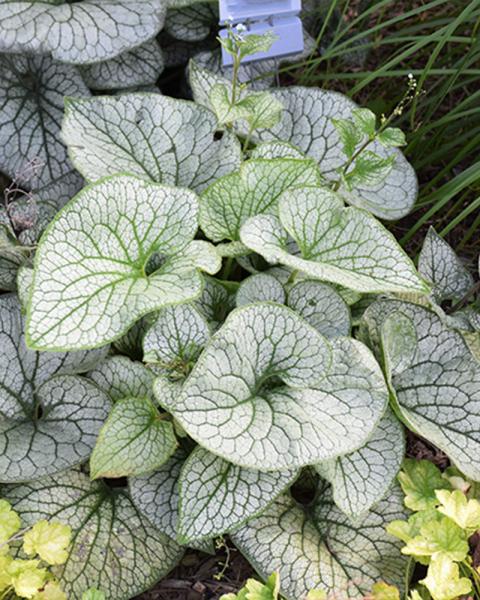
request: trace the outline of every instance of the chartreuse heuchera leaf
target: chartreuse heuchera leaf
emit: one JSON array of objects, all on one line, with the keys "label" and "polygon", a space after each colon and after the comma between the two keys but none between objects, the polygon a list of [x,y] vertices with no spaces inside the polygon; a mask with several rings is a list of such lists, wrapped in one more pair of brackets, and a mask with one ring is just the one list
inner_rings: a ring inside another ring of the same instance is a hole
[{"label": "chartreuse heuchera leaf", "polygon": [[179,539],[184,542],[216,536],[232,531],[259,513],[291,484],[298,474],[297,470],[267,473],[239,467],[209,452],[201,447],[197,447],[187,459],[182,469],[179,481]]},{"label": "chartreuse heuchera leaf", "polygon": [[458,490],[451,491],[441,489],[436,491],[436,496],[440,504],[437,510],[456,523],[462,529],[472,534],[478,529],[480,529],[480,503],[476,498],[468,499],[462,491]]},{"label": "chartreuse heuchera leaf", "polygon": [[182,555],[182,550],[177,543],[159,531],[137,511],[125,490],[121,488],[110,489],[104,482],[90,482],[87,476],[76,469],[37,481],[3,488],[2,493],[18,512],[26,526],[32,525],[40,519],[54,519],[59,522],[69,524],[72,530],[72,544],[67,562],[52,569],[68,597],[77,598],[88,588],[94,586],[103,591],[108,600],[127,600],[152,585],[175,565]]},{"label": "chartreuse heuchera leaf", "polygon": [[317,471],[332,484],[334,502],[348,517],[355,518],[366,513],[370,508],[387,495],[388,491],[392,486],[403,459],[405,448],[404,433],[402,427],[390,409],[382,418],[373,434],[363,447],[353,453],[315,465]]},{"label": "chartreuse heuchera leaf", "polygon": [[186,431],[205,448],[231,462],[247,468],[270,470],[290,469],[335,457],[357,449],[367,440],[385,409],[388,393],[379,367],[366,347],[352,339],[342,338],[329,342],[290,309],[273,303],[258,303],[236,309],[206,347],[179,394],[164,393],[163,385],[155,388],[158,402],[172,413]]},{"label": "chartreuse heuchera leaf", "polygon": [[[33,56],[4,55],[0,59],[0,169],[18,182],[33,189],[46,185],[69,173],[73,169],[67,158],[67,151],[60,138],[60,127],[63,114],[63,100],[66,95],[81,97],[89,97],[90,93],[77,70],[71,66],[58,63],[47,57]],[[0,4],[0,22],[2,13],[14,4],[28,4],[24,2]],[[0,24],[0,39],[4,35],[3,24]]]},{"label": "chartreuse heuchera leaf", "polygon": [[199,269],[214,273],[220,268],[220,260],[210,243],[193,240],[197,227],[198,202],[194,193],[185,189],[166,187],[129,176],[119,176],[106,179],[83,190],[60,212],[43,237],[36,255],[36,266],[27,323],[27,334],[30,347],[51,349],[95,347],[118,338],[143,315],[165,306],[192,300],[201,294],[202,281]]},{"label": "chartreuse heuchera leaf", "polygon": [[381,501],[369,512],[359,520],[351,521],[334,506],[329,489],[320,489],[314,504],[307,511],[287,495],[282,496],[272,504],[257,518],[252,520],[232,535],[233,541],[248,558],[263,577],[275,570],[281,571],[281,582],[282,594],[289,600],[296,600],[306,597],[309,590],[313,588],[324,589],[328,592],[348,589],[350,597],[359,597],[368,593],[373,583],[381,579],[399,585],[403,578],[406,561],[399,551],[400,544],[384,530],[386,523],[404,515],[399,489],[394,487],[386,500]]},{"label": "chartreuse heuchera leaf", "polygon": [[278,207],[278,200],[282,193],[289,188],[305,185],[316,185],[321,183],[321,175],[315,162],[311,160],[281,158],[272,160],[262,159],[253,159],[243,163],[239,171],[218,179],[203,192],[200,199],[200,225],[207,237],[213,241],[232,240],[239,240],[239,232],[241,227],[248,218],[260,214],[276,214]]},{"label": "chartreuse heuchera leaf", "polygon": [[[260,215],[247,220],[241,229],[240,236],[242,242],[252,250],[260,254],[270,263],[279,263],[302,272],[313,278],[326,280],[360,292],[404,291],[409,290],[426,293],[429,288],[416,272],[412,263],[389,232],[367,211],[354,207],[345,208],[339,195],[323,187],[306,187],[288,190],[282,194],[278,202],[278,217],[273,215]],[[294,254],[289,251],[289,235],[298,245],[298,253]]]},{"label": "chartreuse heuchera leaf", "polygon": [[[480,479],[480,470],[474,458],[480,450],[480,436],[477,424],[477,407],[480,400],[480,369],[462,336],[457,332],[448,328],[438,315],[419,305],[393,300],[378,300],[367,309],[364,319],[372,343],[385,358],[390,386],[398,408],[409,427],[445,451],[463,473],[475,480]],[[399,319],[408,319],[416,334],[416,342],[408,352],[407,360],[392,360],[392,348],[404,347],[402,341],[394,338],[404,336],[404,327],[395,332],[390,325],[387,332],[383,326]],[[394,370],[390,366],[397,364]]]},{"label": "chartreuse heuchera leaf", "polygon": [[214,138],[216,119],[208,109],[188,101],[181,101],[156,94],[138,93],[118,96],[100,96],[87,100],[73,98],[66,100],[66,110],[62,128],[63,138],[69,150],[69,155],[78,171],[89,181],[95,181],[108,175],[125,172],[153,181],[186,187],[200,191],[218,178],[239,168],[241,156],[239,143],[233,134],[226,132],[219,141]]},{"label": "chartreuse heuchera leaf", "polygon": [[70,543],[71,537],[71,528],[67,525],[57,522],[52,522],[42,519],[36,523],[30,530],[25,533],[23,540],[23,549],[27,555],[32,556],[38,554],[40,558],[50,565],[60,565],[66,562],[68,555],[67,549]]},{"label": "chartreuse heuchera leaf", "polygon": [[458,565],[447,557],[440,555],[440,556],[432,558],[427,575],[421,582],[426,586],[434,600],[453,600],[459,597],[470,593],[472,589],[471,581],[468,578],[460,576],[460,570]]},{"label": "chartreuse heuchera leaf", "polygon": [[[318,89],[292,86],[271,91],[272,95],[283,104],[284,109],[279,123],[270,128],[254,131],[252,138],[256,141],[277,141],[289,142],[309,157],[315,159],[319,164],[322,175],[330,181],[338,181],[339,177],[338,171],[346,162],[348,157],[339,134],[331,119],[349,119],[356,108],[355,103],[342,94]],[[392,158],[393,162],[385,180],[380,180],[372,187],[369,182],[359,182],[350,189],[344,186],[340,186],[340,194],[351,204],[366,209],[383,219],[397,219],[409,213],[415,201],[418,187],[415,172],[399,150],[395,148],[385,148],[380,141],[374,141],[367,147],[367,151],[374,153],[382,159]],[[242,127],[241,132],[245,133],[246,129]],[[356,168],[353,162],[352,169]]]},{"label": "chartreuse heuchera leaf", "polygon": [[87,371],[106,354],[104,350],[68,353],[39,353],[26,349],[24,337],[24,322],[18,301],[14,295],[2,295],[0,301],[0,395],[0,480],[6,482],[30,480],[61,471],[87,460],[101,426],[108,414],[111,403],[109,397],[90,381],[74,374]]},{"label": "chartreuse heuchera leaf", "polygon": [[63,62],[81,64],[98,62],[109,59],[154,37],[163,25],[168,4],[162,0],[140,0],[134,3],[124,0],[82,0],[73,3],[54,0],[47,0],[43,2],[29,1],[10,1],[2,4],[0,11],[0,48],[1,52],[50,54],[56,59]]},{"label": "chartreuse heuchera leaf", "polygon": [[439,470],[434,464],[427,460],[423,460],[419,461],[407,458],[404,461],[402,469],[398,476],[399,481],[405,495],[405,505],[410,509],[414,511],[424,511],[435,507],[438,503],[436,495],[436,490],[450,489],[450,484],[447,478],[444,478]]}]

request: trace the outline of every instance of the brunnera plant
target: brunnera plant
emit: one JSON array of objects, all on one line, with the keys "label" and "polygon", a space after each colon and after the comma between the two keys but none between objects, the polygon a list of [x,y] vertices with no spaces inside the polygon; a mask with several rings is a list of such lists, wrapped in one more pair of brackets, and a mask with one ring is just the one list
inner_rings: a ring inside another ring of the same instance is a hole
[{"label": "brunnera plant", "polygon": [[[10,210],[5,209],[2,230],[8,251],[21,259],[8,262],[11,293],[0,296],[0,450],[2,493],[28,525],[54,517],[72,528],[72,546],[67,562],[52,568],[67,596],[76,597],[95,586],[110,600],[129,599],[149,587],[178,563],[187,545],[209,552],[214,538],[227,533],[263,577],[278,570],[282,595],[289,600],[305,599],[310,590],[343,591],[354,597],[368,592],[379,579],[401,587],[406,564],[398,541],[384,529],[388,522],[405,519],[403,497],[395,479],[405,455],[404,426],[446,451],[456,466],[474,480],[478,480],[480,378],[478,343],[479,315],[469,301],[473,280],[451,249],[433,230],[428,234],[417,269],[379,219],[395,219],[407,214],[416,199],[416,175],[398,148],[404,141],[400,131],[337,93],[296,87],[260,93],[191,63],[190,80],[195,102],[145,92],[107,96],[70,93],[61,81],[86,89],[78,71],[65,72],[54,91],[68,96],[60,137],[40,145],[34,127],[27,150],[20,142],[26,133],[15,122],[3,123],[19,153],[47,152],[49,167],[41,172],[33,196],[48,199],[55,214],[30,250],[18,238]],[[233,54],[253,52],[266,41],[236,32],[230,38]],[[47,57],[14,57],[15,73],[30,60],[45,61],[54,69],[72,69]],[[2,158],[2,168],[9,172],[11,154]]]}]

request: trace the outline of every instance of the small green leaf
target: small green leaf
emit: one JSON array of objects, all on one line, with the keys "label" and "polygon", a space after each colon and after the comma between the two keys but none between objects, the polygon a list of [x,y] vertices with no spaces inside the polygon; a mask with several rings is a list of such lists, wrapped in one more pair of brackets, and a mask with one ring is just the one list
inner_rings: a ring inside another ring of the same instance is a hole
[{"label": "small green leaf", "polygon": [[425,510],[437,506],[438,502],[435,492],[440,489],[451,489],[449,482],[443,477],[440,471],[431,461],[425,460],[405,459],[402,470],[398,476],[399,482],[405,494],[405,505],[412,510],[417,511]]},{"label": "small green leaf", "polygon": [[362,133],[366,135],[367,137],[372,138],[374,137],[376,129],[376,116],[373,112],[366,108],[357,108],[352,110],[352,115],[355,123]]},{"label": "small green leaf", "polygon": [[347,158],[351,158],[353,155],[357,146],[362,140],[363,137],[362,132],[355,123],[348,119],[332,119],[332,122],[338,133],[343,146],[343,150]]},{"label": "small green leaf", "polygon": [[395,156],[382,157],[375,153],[369,150],[364,150],[357,158],[352,169],[348,171],[344,177],[346,185],[351,191],[356,187],[362,187],[362,186],[374,188],[379,186],[387,178],[391,172],[396,159]]},{"label": "small green leaf", "polygon": [[377,135],[377,139],[386,147],[398,147],[405,146],[407,142],[404,132],[401,129],[397,128],[388,127]]},{"label": "small green leaf", "polygon": [[103,477],[114,478],[141,474],[151,472],[167,461],[176,449],[177,444],[173,429],[172,423],[162,420],[158,411],[148,398],[124,398],[115,404],[107,420],[100,431],[98,439],[90,460],[90,474],[92,479]]},{"label": "small green leaf", "polygon": [[269,31],[263,35],[253,34],[242,36],[242,40],[239,45],[239,54],[241,58],[258,53],[267,52],[278,38],[272,31]]},{"label": "small green leaf", "polygon": [[469,548],[466,533],[455,523],[447,517],[443,517],[439,520],[426,523],[420,528],[420,534],[407,542],[406,546],[401,550],[404,554],[422,557],[431,556],[435,557],[439,556],[443,556],[455,561],[461,561],[465,559],[469,552]]},{"label": "small green leaf", "polygon": [[480,502],[475,499],[468,499],[462,491],[456,490],[452,491],[444,490],[437,490],[436,495],[440,504],[438,511],[450,518],[461,528],[472,534],[475,530],[480,529]]},{"label": "small green leaf", "polygon": [[427,573],[427,577],[419,582],[426,586],[434,600],[453,600],[459,597],[470,593],[472,589],[471,581],[467,578],[460,576],[459,566],[445,556],[440,556],[432,558]]}]

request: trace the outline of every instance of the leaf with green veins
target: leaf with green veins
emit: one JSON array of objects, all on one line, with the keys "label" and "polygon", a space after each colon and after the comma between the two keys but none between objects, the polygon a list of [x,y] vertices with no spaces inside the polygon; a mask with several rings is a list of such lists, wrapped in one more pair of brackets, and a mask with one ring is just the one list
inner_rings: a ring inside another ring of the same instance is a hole
[{"label": "leaf with green veins", "polygon": [[[390,233],[369,212],[353,207],[345,208],[340,196],[327,188],[315,187],[305,187],[284,191],[278,202],[280,220],[272,215],[261,215],[248,219],[239,232],[241,241],[252,250],[259,253],[270,263],[278,263],[300,271],[313,278],[325,280],[361,292],[377,292],[414,290],[426,293],[429,289],[414,269],[413,264]],[[299,256],[288,252],[288,234],[294,239],[300,250]]]},{"label": "leaf with green veins", "polygon": [[164,29],[169,35],[177,40],[189,42],[198,42],[203,40],[208,37],[218,24],[219,18],[217,4],[209,2],[190,2],[190,5],[177,8],[176,5],[169,4],[170,9],[167,14]]},{"label": "leaf with green veins", "polygon": [[450,519],[443,516],[440,520],[426,523],[420,528],[420,534],[407,542],[406,546],[401,550],[404,554],[422,557],[427,556],[444,556],[455,561],[463,561],[468,554],[469,549],[466,532]]},{"label": "leaf with green veins", "polygon": [[192,241],[197,229],[197,199],[194,193],[184,189],[166,187],[123,174],[87,187],[64,208],[48,228],[37,250],[34,280],[27,320],[27,339],[31,347],[47,349],[95,347],[120,337],[143,315],[166,306],[192,300],[200,295],[203,285],[199,268],[212,273],[220,268],[220,258],[215,256],[213,247],[205,242]]},{"label": "leaf with green veins", "polygon": [[349,307],[337,291],[330,286],[318,281],[306,280],[297,282],[289,288],[287,305],[301,316],[324,336],[330,338],[350,335],[351,320]]},{"label": "leaf with green veins", "polygon": [[97,96],[88,100],[68,99],[62,129],[62,136],[69,149],[69,154],[75,166],[87,180],[94,181],[123,171],[153,181],[190,188],[200,192],[216,179],[233,171],[239,166],[241,158],[240,146],[233,133],[225,132],[220,140],[213,139],[218,121],[210,111],[192,102],[170,98],[156,94],[137,93],[118,96]]},{"label": "leaf with green veins", "polygon": [[475,499],[468,499],[462,491],[456,490],[452,491],[444,490],[437,490],[436,495],[440,505],[436,510],[448,517],[453,521],[461,528],[471,534],[480,528],[480,502]]},{"label": "leaf with green veins", "polygon": [[406,137],[404,133],[401,129],[397,128],[387,127],[386,129],[378,133],[376,139],[386,147],[399,147],[407,145]]},{"label": "leaf with green veins", "polygon": [[166,462],[176,449],[177,443],[171,422],[162,420],[158,410],[148,398],[134,397],[120,399],[114,406],[108,418],[100,431],[96,444],[90,459],[90,475],[93,480],[101,477],[114,478],[136,475],[152,472]]},{"label": "leaf with green veins", "polygon": [[[179,480],[181,470],[188,454],[180,447],[168,461],[152,474],[128,478],[129,490],[132,501],[140,512],[156,527],[174,540],[178,536]],[[189,543],[189,546],[211,554],[211,541],[206,539]]]},{"label": "leaf with green veins", "polygon": [[93,64],[83,65],[80,70],[84,80],[90,89],[97,90],[107,90],[122,89],[153,84],[157,81],[164,68],[163,54],[157,39],[152,39],[139,46],[127,51],[112,59]]},{"label": "leaf with green veins", "polygon": [[259,514],[294,481],[298,474],[297,470],[266,473],[255,470],[241,468],[213,454],[199,446],[189,456],[182,469],[179,481],[179,539],[186,544],[192,540],[216,537],[237,529],[248,520]]},{"label": "leaf with green veins", "polygon": [[119,488],[111,489],[103,482],[90,482],[87,476],[76,469],[55,476],[20,485],[4,487],[2,493],[18,511],[25,525],[29,527],[40,519],[55,520],[68,523],[72,529],[72,545],[66,564],[51,569],[68,597],[77,598],[89,587],[94,586],[103,591],[107,600],[126,600],[148,588],[171,570],[181,558],[183,551],[175,542],[157,529],[136,510],[125,489]]},{"label": "leaf with green veins", "polygon": [[[472,457],[480,452],[480,433],[476,421],[477,406],[480,401],[480,372],[477,361],[460,333],[449,328],[437,314],[421,306],[397,300],[381,299],[371,305],[364,314],[363,321],[373,346],[380,359],[388,365],[389,359],[382,354],[380,339],[383,323],[393,314],[403,313],[413,324],[416,332],[417,342],[414,355],[408,368],[392,375],[387,373],[390,380],[390,387],[399,411],[407,424],[419,435],[446,452],[453,463],[468,477],[474,480],[480,480],[480,469]],[[440,485],[437,489],[448,487],[443,479],[444,485]]]},{"label": "leaf with green veins", "polygon": [[111,402],[107,395],[91,382],[74,374],[87,371],[104,358],[107,348],[86,352],[64,353],[37,353],[26,349],[24,337],[24,321],[18,299],[12,295],[2,295],[0,299],[0,380],[2,384],[0,391],[0,480],[6,482],[23,481],[60,471],[87,460],[101,426],[108,414]]},{"label": "leaf with green veins", "polygon": [[247,468],[266,470],[284,470],[325,460],[356,449],[367,440],[386,407],[388,393],[379,367],[366,347],[351,339],[341,338],[330,343],[289,308],[271,303],[258,303],[236,309],[206,347],[179,394],[156,394],[160,403],[173,414],[185,430],[205,448],[231,462]]},{"label": "leaf with green veins", "polygon": [[364,186],[369,187],[375,187],[381,184],[388,176],[392,170],[396,159],[395,156],[382,157],[372,151],[366,150],[357,157],[354,167],[344,175],[343,180],[350,191],[354,191],[355,188]]},{"label": "leaf with green veins", "polygon": [[[47,184],[73,170],[67,158],[67,151],[60,139],[60,125],[63,113],[63,99],[65,95],[89,96],[90,94],[79,73],[72,66],[56,63],[47,57],[14,56],[2,56],[0,63],[0,168],[20,185],[26,185],[29,189]],[[4,2],[0,8],[0,24],[5,6]],[[2,34],[0,30],[0,46]]]},{"label": "leaf with green veins", "polygon": [[154,377],[153,373],[140,362],[131,360],[124,356],[117,355],[109,357],[94,369],[88,372],[87,376],[91,379],[104,391],[109,395],[113,402],[115,402],[127,397],[140,397],[153,398],[152,386]]},{"label": "leaf with green veins", "polygon": [[232,173],[216,181],[204,191],[200,198],[200,227],[212,241],[238,240],[241,227],[249,217],[261,214],[275,214],[278,209],[278,200],[282,193],[289,188],[301,185],[318,185],[321,181],[321,176],[316,164],[310,160],[286,159],[257,159],[244,162],[238,172]]},{"label": "leaf with green veins", "polygon": [[459,300],[470,290],[473,285],[473,278],[449,244],[438,235],[432,227],[430,227],[425,238],[419,257],[419,272],[429,281],[433,284],[433,296],[437,303],[447,299],[454,300]]},{"label": "leaf with green veins", "polygon": [[204,275],[205,284],[201,296],[193,303],[209,322],[212,331],[215,331],[225,319],[228,314],[235,306],[234,298],[234,294],[225,287],[223,283],[218,280]]},{"label": "leaf with green veins", "polygon": [[249,125],[251,130],[259,128],[265,128],[272,127],[278,123],[281,117],[283,106],[271,93],[267,92],[249,93],[237,103],[236,107],[245,110],[245,115],[239,118],[244,118]]},{"label": "leaf with green veins", "polygon": [[[318,162],[323,176],[329,181],[338,181],[338,169],[344,166],[345,160],[342,141],[331,119],[352,119],[352,110],[358,107],[353,101],[339,93],[313,88],[293,86],[271,90],[272,95],[283,104],[284,108],[280,122],[271,128],[256,130],[252,136],[252,142],[288,142]],[[344,199],[349,203],[368,210],[382,219],[396,220],[406,215],[411,211],[418,192],[418,184],[414,170],[397,148],[386,148],[376,139],[367,148],[382,158],[395,157],[393,167],[385,180],[372,187],[362,184],[357,185],[352,191],[342,186],[339,191]],[[244,136],[247,132],[248,126],[240,122],[235,126]]]},{"label": "leaf with green veins", "polygon": [[413,323],[411,319],[400,311],[390,314],[384,322],[382,326],[381,338],[382,346],[385,357],[385,362],[388,379],[393,375],[403,372],[410,367],[414,358],[417,347],[417,334]]},{"label": "leaf with green veins", "polygon": [[405,453],[405,442],[403,428],[389,409],[381,420],[370,438],[363,447],[352,453],[327,462],[314,465],[317,472],[332,484],[334,500],[339,509],[351,518],[357,518],[367,512],[374,505],[386,496],[394,481],[399,469]]},{"label": "leaf with green veins", "polygon": [[352,110],[352,114],[353,120],[357,128],[365,135],[370,138],[374,137],[376,130],[376,115],[370,110],[366,108],[357,108]]},{"label": "leaf with green veins", "polygon": [[348,119],[332,119],[332,122],[337,131],[343,146],[343,151],[349,160],[354,154],[356,148],[363,139],[363,135],[361,131],[355,123]]},{"label": "leaf with green veins", "polygon": [[468,594],[472,591],[472,583],[467,577],[460,577],[460,572],[459,567],[456,563],[444,556],[439,556],[432,559],[428,569],[427,575],[424,579],[420,581],[428,590],[434,600],[453,600],[461,596]]},{"label": "leaf with green veins", "polygon": [[430,461],[426,460],[417,460],[408,458],[403,462],[403,467],[398,476],[398,479],[405,494],[405,505],[412,510],[419,511],[435,507],[438,503],[435,492],[436,490],[445,489],[451,489],[449,482],[443,478],[440,469]]},{"label": "leaf with green veins", "polygon": [[210,92],[209,98],[210,104],[217,118],[219,125],[229,124],[241,118],[248,116],[248,109],[237,103],[232,105],[231,98],[231,87],[225,84],[219,83],[213,86]]},{"label": "leaf with green veins", "polygon": [[305,155],[292,145],[286,142],[278,141],[271,142],[259,143],[251,152],[251,159],[262,159],[287,158],[306,159]]},{"label": "leaf with green veins", "polygon": [[275,570],[281,572],[281,593],[288,600],[297,600],[305,597],[310,589],[317,588],[325,590],[327,594],[338,593],[338,589],[347,589],[351,597],[360,597],[369,593],[373,583],[381,578],[401,586],[405,570],[406,558],[399,553],[399,543],[384,531],[385,524],[393,519],[402,517],[404,513],[398,488],[394,488],[388,499],[383,500],[373,509],[358,521],[351,521],[334,506],[329,489],[321,492],[310,510],[305,510],[287,495],[282,496],[271,505],[257,518],[251,520],[231,536],[234,543],[263,577]]},{"label": "leaf with green veins", "polygon": [[186,304],[170,307],[159,311],[156,320],[146,333],[143,341],[144,361],[158,365],[167,374],[178,369],[183,370],[196,360],[209,339],[211,334],[209,325],[206,319],[194,305]]},{"label": "leaf with green veins", "polygon": [[140,0],[133,4],[126,0],[85,0],[73,3],[66,1],[13,1],[2,4],[0,12],[0,52],[50,54],[57,60],[68,63],[80,64],[101,62],[110,59],[131,48],[136,47],[154,37],[163,26],[167,5],[163,0]]},{"label": "leaf with green veins", "polygon": [[157,528],[173,539],[177,539],[178,527],[178,506],[179,500],[178,479],[187,454],[183,449],[179,447],[169,460],[153,473],[129,478],[128,482],[130,494],[132,501],[139,511]]},{"label": "leaf with green veins", "polygon": [[278,279],[269,274],[261,273],[257,273],[248,277],[241,282],[236,294],[236,306],[238,307],[249,304],[266,301],[275,302],[281,304],[285,304],[286,300],[286,294],[283,286]]}]

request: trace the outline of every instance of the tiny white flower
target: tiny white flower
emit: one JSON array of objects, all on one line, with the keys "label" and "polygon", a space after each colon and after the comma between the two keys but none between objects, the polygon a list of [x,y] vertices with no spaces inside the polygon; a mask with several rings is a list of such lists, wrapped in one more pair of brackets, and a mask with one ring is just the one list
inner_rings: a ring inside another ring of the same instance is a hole
[{"label": "tiny white flower", "polygon": [[239,33],[243,33],[247,31],[247,29],[245,25],[241,23],[238,23],[236,27],[236,31]]}]

